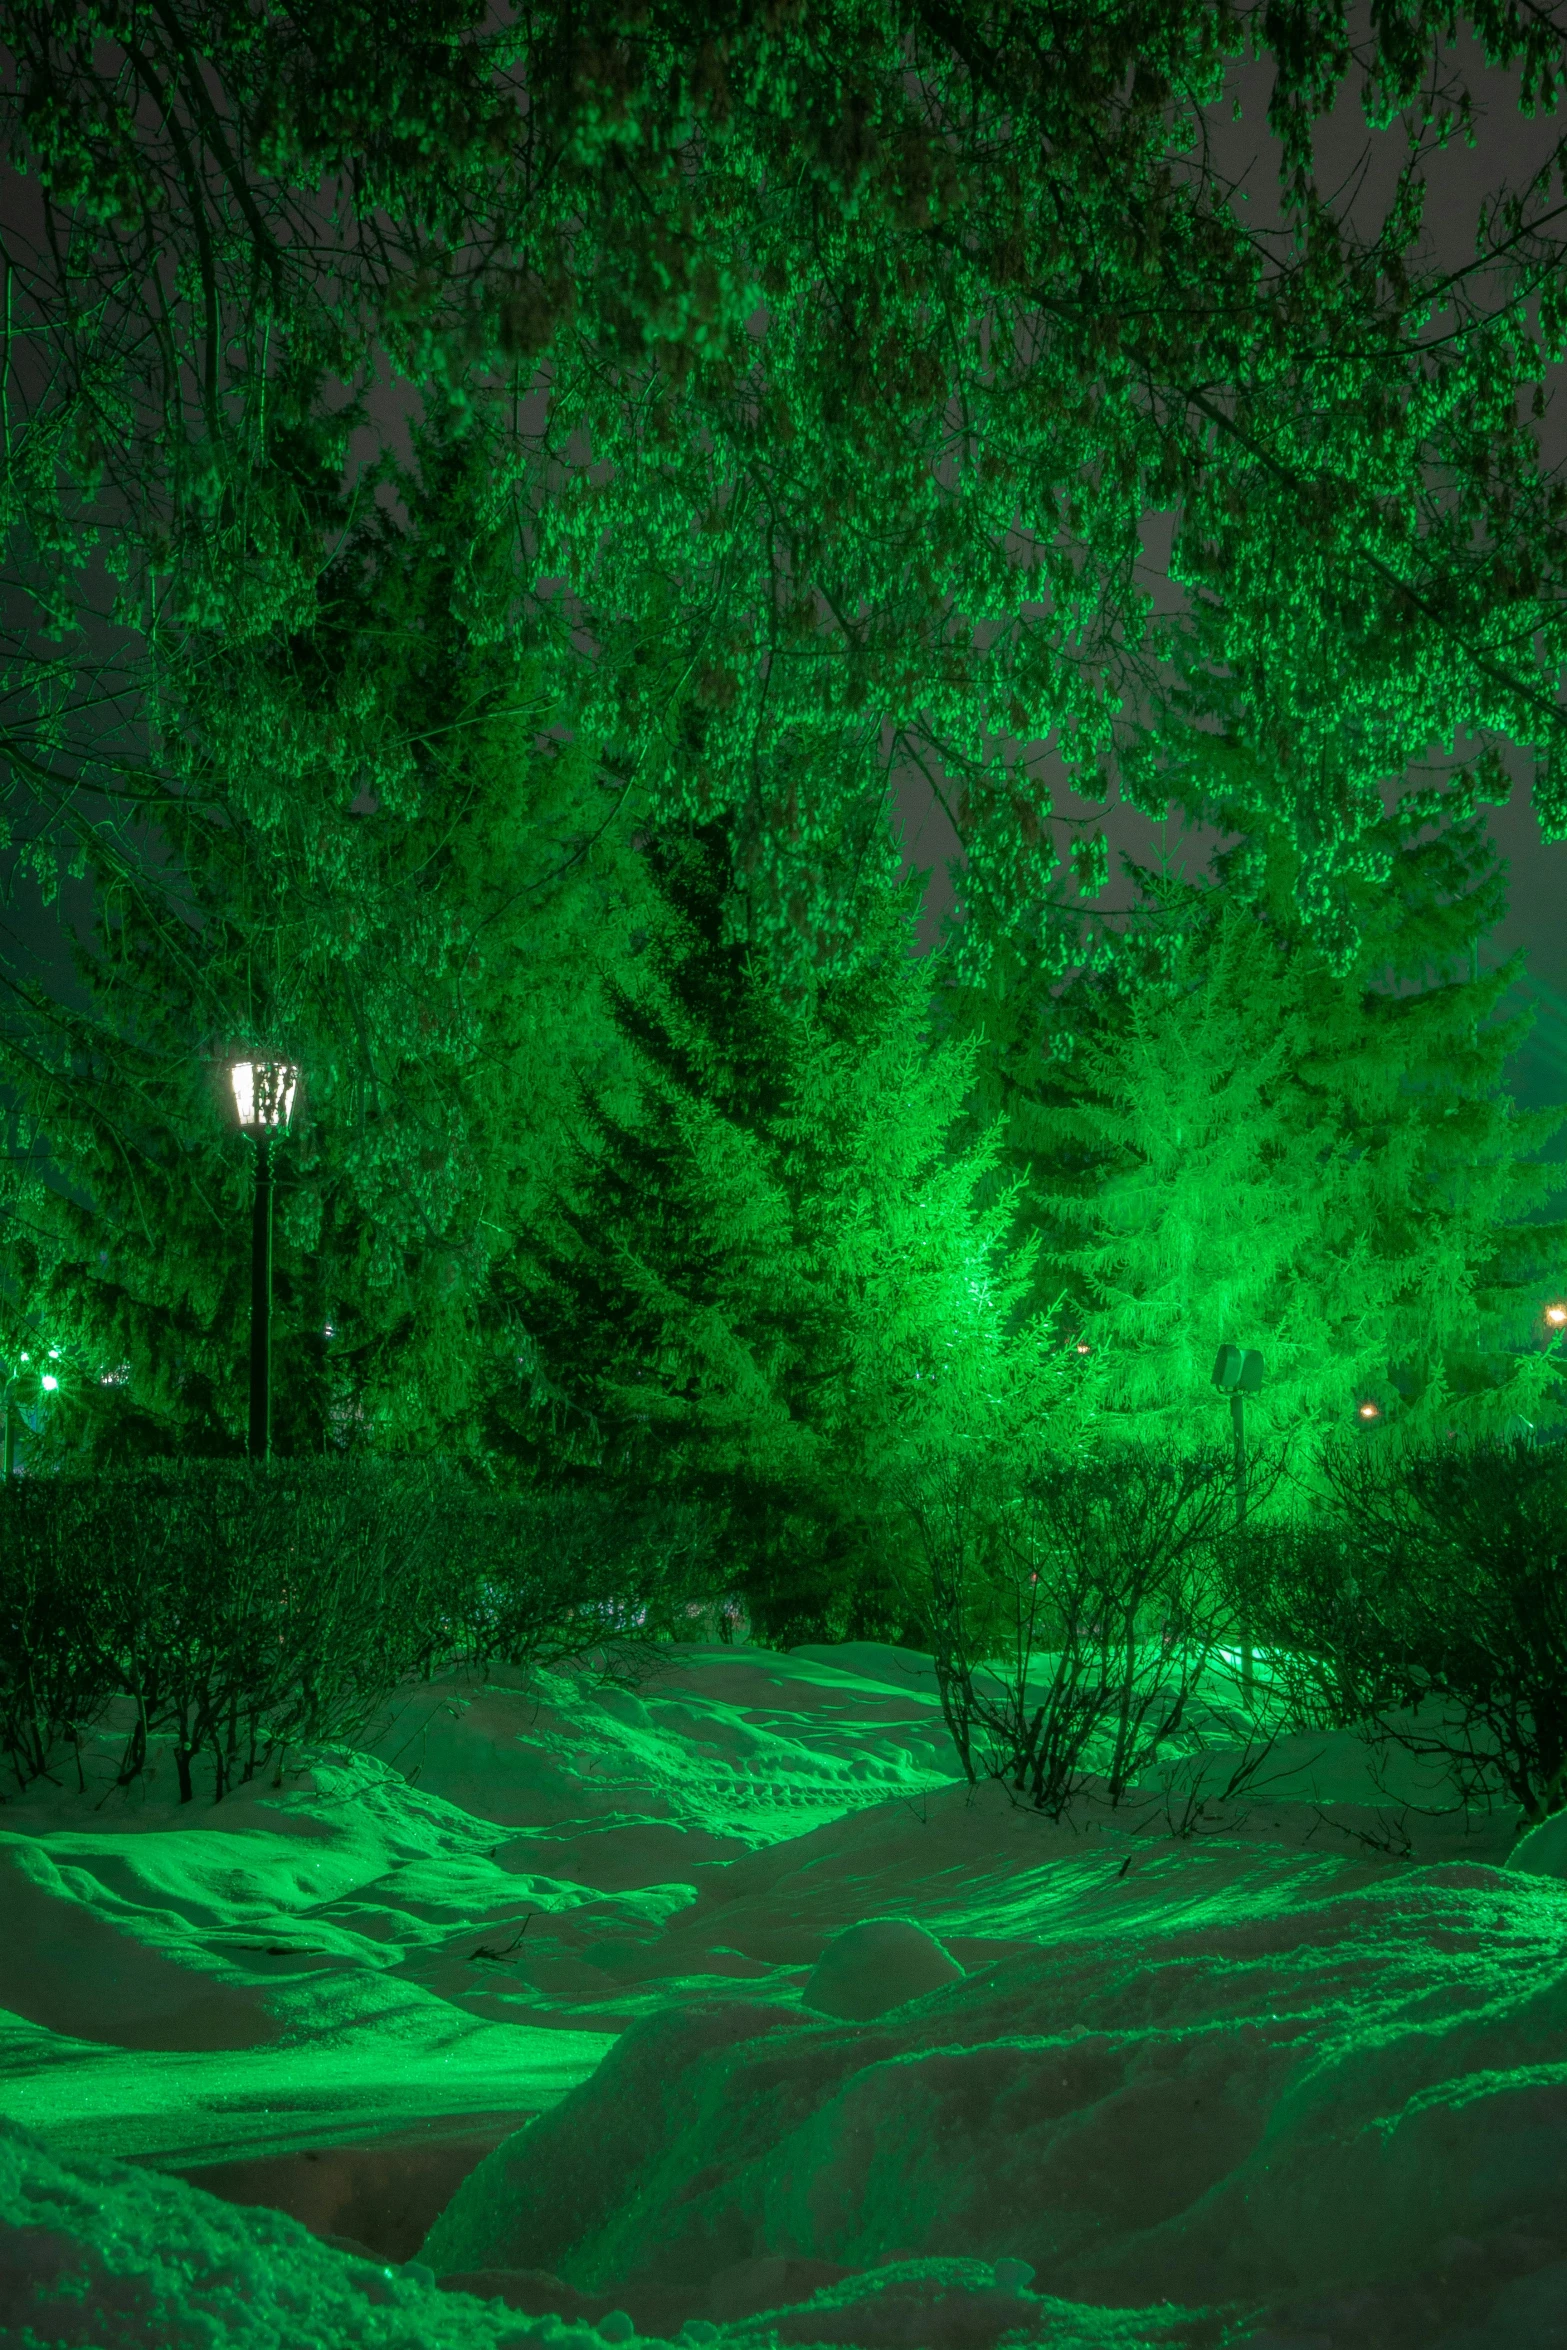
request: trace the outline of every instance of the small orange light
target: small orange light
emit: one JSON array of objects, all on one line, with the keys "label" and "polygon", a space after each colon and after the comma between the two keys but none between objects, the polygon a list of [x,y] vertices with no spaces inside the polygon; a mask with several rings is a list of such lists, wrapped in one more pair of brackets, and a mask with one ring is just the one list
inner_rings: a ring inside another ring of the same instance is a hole
[{"label": "small orange light", "polygon": [[1370,1420],[1379,1416],[1378,1407],[1373,1403],[1364,1403],[1359,1408],[1359,1416],[1363,1419]]},{"label": "small orange light", "polygon": [[1077,1352],[1085,1354],[1092,1350],[1087,1344],[1079,1343],[1076,1349]]},{"label": "small orange light", "polygon": [[1548,1323],[1558,1327],[1567,1324],[1567,1304],[1553,1303],[1545,1309],[1545,1318]]}]

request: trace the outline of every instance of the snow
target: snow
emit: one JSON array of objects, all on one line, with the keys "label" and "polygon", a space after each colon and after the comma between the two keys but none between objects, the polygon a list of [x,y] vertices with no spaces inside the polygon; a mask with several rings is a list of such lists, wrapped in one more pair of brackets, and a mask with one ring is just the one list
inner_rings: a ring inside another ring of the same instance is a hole
[{"label": "snow", "polygon": [[[775,1654],[749,1645],[672,1647],[634,1691],[567,1673],[406,1687],[357,1749],[320,1749],[288,1776],[180,1808],[165,1755],[148,1786],[113,1792],[114,1722],[83,1749],[88,1785],[33,1788],[0,1811],[0,2340],[43,2346],[593,2343],[632,2335],[747,2350],[777,2343],[1199,2345],[1235,2350],[1478,2350],[1567,2339],[1567,1815],[1517,1842],[1503,1815],[1420,1820],[1405,1805],[1440,1799],[1431,1766],[1394,1755],[1377,1774],[1349,1735],[1281,1740],[1247,1790],[1219,1800],[1241,1753],[1223,1694],[1119,1812],[1092,1785],[1058,1824],[957,1773],[928,1658],[864,1643]],[[333,2183],[402,2164],[443,2186],[398,2255],[333,2243]]]},{"label": "snow", "polygon": [[905,1919],[881,1918],[863,1920],[834,1936],[801,1989],[802,2004],[842,2020],[867,2021],[962,1976],[964,1971],[928,1930]]}]

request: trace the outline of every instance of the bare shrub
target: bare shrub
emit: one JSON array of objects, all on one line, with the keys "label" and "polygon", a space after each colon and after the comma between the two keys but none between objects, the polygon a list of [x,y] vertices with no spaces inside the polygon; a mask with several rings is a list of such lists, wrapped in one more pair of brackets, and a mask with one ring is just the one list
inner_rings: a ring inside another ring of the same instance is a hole
[{"label": "bare shrub", "polygon": [[1413,1693],[1392,1583],[1395,1571],[1388,1557],[1360,1553],[1341,1527],[1274,1522],[1230,1532],[1216,1549],[1216,1565],[1237,1618],[1246,1624],[1264,1657],[1270,1710],[1287,1727],[1311,1730],[1360,1729],[1375,1723],[1382,1712],[1409,1703]]},{"label": "bare shrub", "polygon": [[114,1672],[92,1641],[82,1639],[79,1563],[85,1551],[83,1494],[76,1492],[63,1510],[49,1488],[14,1479],[0,1522],[0,1740],[21,1793],[40,1777],[58,1785],[53,1773],[64,1746],[75,1750],[79,1788],[82,1782],[78,1733],[99,1720],[117,1688]]},{"label": "bare shrub", "polygon": [[115,1784],[126,1787],[145,1769],[151,1737],[170,1732],[181,1802],[193,1799],[193,1762],[205,1752],[213,1764],[215,1800],[295,1742],[352,1735],[416,1660],[427,1637],[434,1597],[429,1535],[434,1511],[424,1473],[371,1462],[160,1461],[141,1468],[35,1481],[31,1507],[67,1531],[72,1550],[67,1593],[70,1644],[94,1660],[96,1681],[136,1709]]},{"label": "bare shrub", "polygon": [[[1133,1443],[1092,1461],[1040,1459],[1021,1474],[959,1457],[930,1465],[905,1480],[899,1500],[917,1545],[918,1573],[906,1576],[905,1600],[929,1627],[943,1714],[967,1776],[1002,1778],[1056,1819],[1090,1775],[1102,1777],[1114,1807],[1181,1728],[1196,1690],[1231,1629],[1230,1599],[1213,1570],[1213,1555],[1234,1506],[1228,1448],[1172,1457]],[[1265,1464],[1264,1485],[1280,1472]]]},{"label": "bare shrub", "polygon": [[1413,1718],[1384,1723],[1382,1734],[1411,1754],[1443,1760],[1460,1806],[1488,1809],[1501,1794],[1518,1802],[1521,1825],[1537,1824],[1567,1806],[1567,1453],[1495,1438],[1458,1449],[1416,1446],[1386,1461],[1356,1444],[1333,1446],[1321,1463],[1339,1530],[1376,1593],[1365,1641],[1393,1659],[1408,1691]]},{"label": "bare shrub", "polygon": [[251,1674],[245,1711],[249,1743],[240,1777],[248,1777],[269,1758],[280,1778],[289,1751],[326,1740],[350,1742],[360,1736],[393,1689],[425,1665],[439,1642],[447,1556],[443,1530],[445,1474],[441,1463],[350,1461],[275,1463],[251,1482],[244,1514],[226,1527],[233,1582],[225,1622],[236,1680]]}]

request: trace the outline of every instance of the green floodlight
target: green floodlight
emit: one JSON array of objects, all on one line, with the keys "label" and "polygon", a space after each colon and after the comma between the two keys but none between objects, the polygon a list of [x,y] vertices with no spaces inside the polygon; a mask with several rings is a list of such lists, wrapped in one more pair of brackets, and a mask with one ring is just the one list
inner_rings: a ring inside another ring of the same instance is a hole
[{"label": "green floodlight", "polygon": [[1260,1351],[1253,1349],[1243,1350],[1227,1344],[1220,1347],[1212,1376],[1214,1385],[1236,1397],[1259,1391],[1262,1380],[1264,1365]]}]

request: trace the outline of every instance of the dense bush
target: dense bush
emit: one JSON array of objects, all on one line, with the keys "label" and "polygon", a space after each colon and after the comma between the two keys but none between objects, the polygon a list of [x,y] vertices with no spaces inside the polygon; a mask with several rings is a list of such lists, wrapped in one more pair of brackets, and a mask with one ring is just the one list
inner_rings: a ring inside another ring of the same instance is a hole
[{"label": "dense bush", "polygon": [[117,1778],[125,1786],[144,1769],[152,1736],[169,1732],[182,1801],[192,1799],[191,1764],[205,1750],[213,1759],[216,1797],[294,1739],[352,1735],[385,1691],[418,1661],[431,1614],[435,1518],[428,1477],[368,1463],[309,1462],[259,1470],[247,1462],[157,1462],[129,1470],[11,1480],[0,1492],[0,1728],[20,1785],[47,1771],[59,1740],[91,1724],[112,1697],[127,1698],[135,1712]]},{"label": "dense bush", "polygon": [[127,1786],[145,1767],[152,1737],[170,1733],[181,1801],[192,1800],[192,1764],[204,1753],[213,1765],[215,1798],[295,1748],[323,1738],[356,1738],[403,1678],[445,1664],[545,1666],[603,1651],[606,1665],[685,1627],[685,1605],[712,1596],[706,1528],[689,1514],[626,1506],[613,1493],[493,1493],[454,1465],[347,1459],[256,1465],[243,1461],[160,1461],[132,1470],[14,1479],[0,1487],[0,1740],[20,1787],[50,1775],[64,1746],[78,1742],[117,1697],[135,1709],[116,1783]]}]

